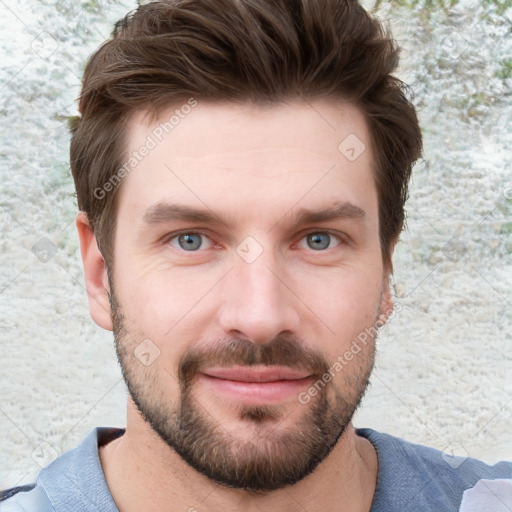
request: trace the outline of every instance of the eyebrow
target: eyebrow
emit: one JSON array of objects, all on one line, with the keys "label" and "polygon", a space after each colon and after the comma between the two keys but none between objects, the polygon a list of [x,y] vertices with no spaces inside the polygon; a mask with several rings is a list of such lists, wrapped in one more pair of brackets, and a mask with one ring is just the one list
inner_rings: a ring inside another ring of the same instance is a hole
[{"label": "eyebrow", "polygon": [[[149,226],[174,221],[180,221],[195,222],[209,224],[223,224],[229,226],[231,220],[208,209],[198,209],[187,206],[164,202],[159,202],[146,209],[143,214],[143,222]],[[327,208],[320,210],[314,210],[303,208],[298,209],[291,218],[293,225],[309,224],[340,219],[361,220],[366,216],[365,211],[359,207],[349,202],[337,203]],[[281,220],[285,218],[285,214]]]},{"label": "eyebrow", "polygon": [[292,218],[295,225],[323,222],[340,219],[361,220],[366,216],[365,211],[359,207],[349,202],[345,202],[341,203],[337,203],[325,209],[319,210],[313,210],[302,208],[295,213]]},{"label": "eyebrow", "polygon": [[208,210],[202,210],[186,206],[170,203],[160,202],[146,209],[143,214],[143,220],[146,224],[150,225],[163,223],[178,220],[205,223],[223,222],[220,218],[212,212]]}]

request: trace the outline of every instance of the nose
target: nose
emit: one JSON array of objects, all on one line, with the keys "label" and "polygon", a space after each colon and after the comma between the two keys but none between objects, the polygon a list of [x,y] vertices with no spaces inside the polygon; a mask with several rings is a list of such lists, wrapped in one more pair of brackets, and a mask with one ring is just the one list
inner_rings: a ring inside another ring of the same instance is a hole
[{"label": "nose", "polygon": [[226,335],[248,339],[255,343],[266,344],[279,335],[289,335],[298,333],[300,314],[299,308],[301,300],[294,294],[293,286],[283,267],[269,251],[264,251],[254,262],[248,262],[238,255],[234,256],[234,267],[223,284],[221,303],[219,314],[220,326]]}]

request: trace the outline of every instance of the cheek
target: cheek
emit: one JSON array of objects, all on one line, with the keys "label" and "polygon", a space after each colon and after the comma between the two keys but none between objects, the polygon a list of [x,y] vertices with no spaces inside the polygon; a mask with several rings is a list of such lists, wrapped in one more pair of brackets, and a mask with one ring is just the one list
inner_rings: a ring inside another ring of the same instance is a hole
[{"label": "cheek", "polygon": [[190,340],[197,340],[208,326],[204,324],[215,317],[215,312],[210,305],[214,304],[215,286],[219,279],[215,272],[202,271],[200,278],[182,269],[175,269],[157,272],[153,268],[148,271],[131,272],[125,267],[126,277],[121,277],[121,283],[115,289],[122,306],[123,314],[134,332],[154,341],[168,360],[174,359],[186,350]]},{"label": "cheek", "polygon": [[322,286],[313,286],[311,282],[302,287],[302,295],[304,302],[326,325],[334,338],[339,342],[347,341],[350,336],[356,335],[367,326],[375,322],[378,313],[382,286],[380,276],[363,275],[355,269],[344,269],[331,273],[322,280]]}]

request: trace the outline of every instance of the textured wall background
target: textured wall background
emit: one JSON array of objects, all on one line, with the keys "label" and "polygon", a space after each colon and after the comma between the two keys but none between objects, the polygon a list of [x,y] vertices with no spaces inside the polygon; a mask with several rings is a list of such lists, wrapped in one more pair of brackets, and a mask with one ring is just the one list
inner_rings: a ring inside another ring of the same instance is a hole
[{"label": "textured wall background", "polygon": [[[512,0],[379,1],[378,15],[390,23],[403,49],[401,77],[411,85],[425,135],[425,159],[416,168],[408,209],[408,230],[404,233],[395,258],[395,285],[399,312],[381,334],[377,365],[371,388],[356,419],[355,426],[368,426],[446,451],[448,464],[451,452],[482,458],[490,462],[512,457],[511,412],[512,234]],[[74,224],[76,208],[68,162],[68,137],[66,117],[75,114],[81,74],[87,56],[108,36],[113,22],[136,6],[135,1],[110,2],[103,0],[0,0],[0,120],[0,224],[2,230],[0,280],[0,489],[32,481],[40,467],[76,444],[93,426],[123,426],[126,394],[112,346],[112,336],[98,328],[89,317]]]}]

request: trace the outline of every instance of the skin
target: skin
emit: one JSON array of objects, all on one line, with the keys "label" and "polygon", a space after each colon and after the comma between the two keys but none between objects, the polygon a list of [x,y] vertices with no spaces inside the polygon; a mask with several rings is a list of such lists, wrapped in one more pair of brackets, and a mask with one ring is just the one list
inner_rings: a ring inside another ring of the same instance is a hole
[{"label": "skin", "polygon": [[[144,385],[171,411],[177,408],[180,391],[177,375],[179,358],[192,349],[215,345],[218,340],[245,339],[262,346],[279,336],[292,335],[302,340],[306,348],[320,352],[330,364],[349,349],[352,341],[378,320],[382,325],[392,311],[388,269],[383,266],[379,237],[377,190],[373,179],[371,142],[365,120],[358,108],[346,102],[319,99],[312,102],[293,101],[269,108],[247,104],[200,102],[161,143],[156,146],[124,180],[119,195],[112,278],[127,332],[120,344],[133,375]],[[191,467],[155,433],[129,397],[126,434],[100,449],[100,458],[109,488],[121,512],[169,510],[369,511],[377,480],[378,464],[375,448],[348,426],[330,454],[309,475],[294,484],[268,492],[249,492],[220,485]],[[276,432],[292,433],[302,419],[309,418],[317,396],[304,406],[295,394],[276,401],[277,419],[257,423],[240,417],[240,406],[245,399],[213,389],[204,379],[197,378],[192,385],[195,403],[238,444],[275,437]],[[107,270],[85,213],[78,214],[77,224],[92,319],[102,328],[113,330]],[[353,382],[372,366],[374,339],[324,388],[332,402],[336,390],[351,398],[363,391]],[[226,221],[212,223],[172,220],[148,224],[143,217],[150,207],[163,201],[213,212]],[[316,211],[347,202],[361,209],[365,214],[296,225],[293,216],[302,208]],[[127,137],[127,153],[140,148],[159,122],[141,111],[131,117]],[[161,351],[158,358],[147,368],[130,354],[147,338]],[[349,134],[355,134],[367,148],[354,162],[347,159],[337,148]],[[204,232],[204,243],[198,251],[186,251],[179,246],[176,232]],[[236,251],[249,235],[257,242],[258,257],[249,264]],[[308,245],[307,233],[332,233],[330,247],[316,251]],[[169,119],[169,112],[162,112],[161,120]],[[306,391],[312,382],[305,382],[302,391]]]}]

